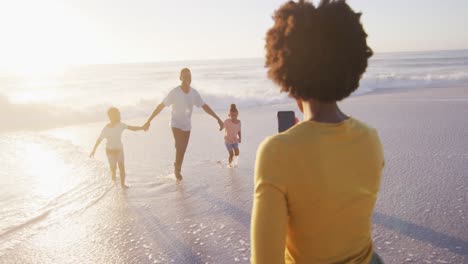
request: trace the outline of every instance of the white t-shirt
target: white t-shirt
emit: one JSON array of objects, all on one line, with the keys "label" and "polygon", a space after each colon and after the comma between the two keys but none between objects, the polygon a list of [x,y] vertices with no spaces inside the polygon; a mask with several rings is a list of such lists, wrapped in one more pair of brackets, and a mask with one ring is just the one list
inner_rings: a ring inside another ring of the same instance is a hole
[{"label": "white t-shirt", "polygon": [[171,127],[177,128],[186,131],[191,131],[191,115],[192,117],[193,106],[201,107],[205,104],[203,100],[197,90],[190,88],[189,92],[185,93],[180,86],[178,86],[169,92],[169,93],[163,101],[164,106],[172,106]]},{"label": "white t-shirt", "polygon": [[107,140],[106,144],[106,148],[114,150],[119,149],[123,149],[123,147],[121,139],[122,132],[126,129],[127,129],[127,125],[121,122],[111,127],[110,124],[106,125],[103,129],[99,138],[102,140],[102,139],[106,139]]}]

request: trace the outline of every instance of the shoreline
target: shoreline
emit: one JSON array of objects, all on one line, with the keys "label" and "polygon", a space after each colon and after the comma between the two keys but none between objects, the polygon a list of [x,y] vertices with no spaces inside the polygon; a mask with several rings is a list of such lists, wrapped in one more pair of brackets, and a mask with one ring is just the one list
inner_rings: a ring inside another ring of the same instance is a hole
[{"label": "shoreline", "polygon": [[[460,84],[454,86],[444,87],[434,86],[426,87],[424,86],[407,88],[409,87],[389,88],[380,88],[360,94],[355,94],[341,102],[338,102],[340,105],[347,102],[347,101],[370,96],[381,95],[404,94],[415,92],[434,92],[442,95],[444,90],[462,89],[468,86],[468,84]],[[5,129],[0,131],[0,135],[21,132],[42,132],[50,130],[74,127],[78,127],[98,123],[106,122],[105,116],[101,114],[103,118],[95,118],[95,120],[85,121],[85,120],[75,123],[68,122],[68,124],[52,125],[48,125],[41,128],[19,129]],[[241,106],[243,110],[250,111],[257,109],[262,109],[271,107],[275,108],[288,107],[292,105],[296,108],[294,100],[293,99],[289,102],[270,104],[262,104],[243,107]],[[151,111],[149,111],[147,115],[133,115],[128,118],[128,120],[142,120],[149,116]],[[169,115],[170,110],[166,109],[159,115],[164,116]],[[194,114],[202,112],[203,111],[194,107]],[[217,112],[221,112],[225,110],[220,108],[212,108]]]},{"label": "shoreline", "polygon": [[[168,115],[155,119],[148,133],[125,133],[124,140],[129,189],[125,193],[114,187],[101,199],[85,211],[63,219],[26,237],[13,247],[0,253],[5,263],[65,262],[123,263],[203,263],[247,263],[250,252],[250,216],[253,188],[253,169],[257,146],[266,136],[276,133],[276,110],[296,108],[292,103],[258,107],[251,109],[239,109],[244,128],[239,169],[227,169],[224,165],[227,157],[221,132],[217,131],[216,122],[204,113],[194,113],[192,135],[183,170],[184,182],[176,185],[172,173],[173,145],[171,132],[168,125]],[[389,93],[377,93],[352,97],[340,104],[345,112],[377,128],[384,147],[386,163],[374,215],[372,232],[375,249],[386,263],[462,263],[468,261],[467,201],[468,141],[466,131],[468,120],[462,119],[468,112],[468,87],[448,87],[444,88],[421,88]],[[48,130],[40,133],[70,142],[80,155],[86,155],[98,134],[102,122]],[[105,169],[106,161],[102,148],[94,161]],[[103,180],[109,180],[107,175],[103,175]]]}]

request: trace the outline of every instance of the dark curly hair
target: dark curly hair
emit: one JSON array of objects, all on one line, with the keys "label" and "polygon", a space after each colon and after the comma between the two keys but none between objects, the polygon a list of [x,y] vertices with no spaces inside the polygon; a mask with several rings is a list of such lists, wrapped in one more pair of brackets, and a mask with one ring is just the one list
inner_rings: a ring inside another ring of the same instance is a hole
[{"label": "dark curly hair", "polygon": [[325,102],[339,101],[347,97],[358,88],[360,78],[367,68],[368,60],[373,54],[366,41],[367,35],[360,21],[361,13],[355,13],[344,0],[322,0],[317,8],[312,3],[302,0],[297,3],[292,1],[286,3],[277,10],[273,16],[274,25],[266,34],[266,66],[268,70],[268,76],[275,82],[281,86],[281,92],[287,92],[291,96],[297,99],[306,100],[314,99]]}]

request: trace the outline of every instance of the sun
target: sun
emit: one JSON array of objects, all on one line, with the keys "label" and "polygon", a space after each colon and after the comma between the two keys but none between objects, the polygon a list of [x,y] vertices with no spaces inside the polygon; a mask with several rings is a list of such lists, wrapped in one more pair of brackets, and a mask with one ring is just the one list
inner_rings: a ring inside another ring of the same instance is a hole
[{"label": "sun", "polygon": [[70,6],[66,1],[54,0],[31,1],[27,0],[16,0],[14,1],[0,1],[0,30],[2,37],[0,44],[0,66],[2,71],[17,74],[24,77],[36,77],[54,74],[70,64],[81,64],[86,63],[92,57],[96,55],[90,42],[98,34],[91,23],[77,9]]}]

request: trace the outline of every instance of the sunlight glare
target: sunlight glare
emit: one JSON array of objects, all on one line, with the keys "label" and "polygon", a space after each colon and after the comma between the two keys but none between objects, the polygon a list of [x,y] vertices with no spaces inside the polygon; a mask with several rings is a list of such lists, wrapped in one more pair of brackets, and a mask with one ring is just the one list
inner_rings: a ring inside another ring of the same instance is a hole
[{"label": "sunlight glare", "polygon": [[13,94],[9,97],[9,101],[13,103],[25,104],[26,103],[39,103],[52,102],[57,100],[57,95],[54,91],[50,90],[32,90],[34,91],[22,92]]},{"label": "sunlight glare", "polygon": [[25,167],[35,185],[34,193],[45,199],[50,199],[59,195],[63,192],[66,184],[64,175],[73,174],[73,171],[57,153],[43,145],[34,143],[29,143],[23,146],[27,153],[22,157],[25,164]]},{"label": "sunlight glare", "polygon": [[92,25],[78,11],[63,1],[53,0],[33,1],[25,0],[4,1],[0,5],[0,32],[2,32],[2,40],[0,44],[0,66],[9,72],[23,76],[40,76],[53,74],[70,64],[82,63],[87,56],[93,56],[88,39],[93,39],[95,34]]}]

